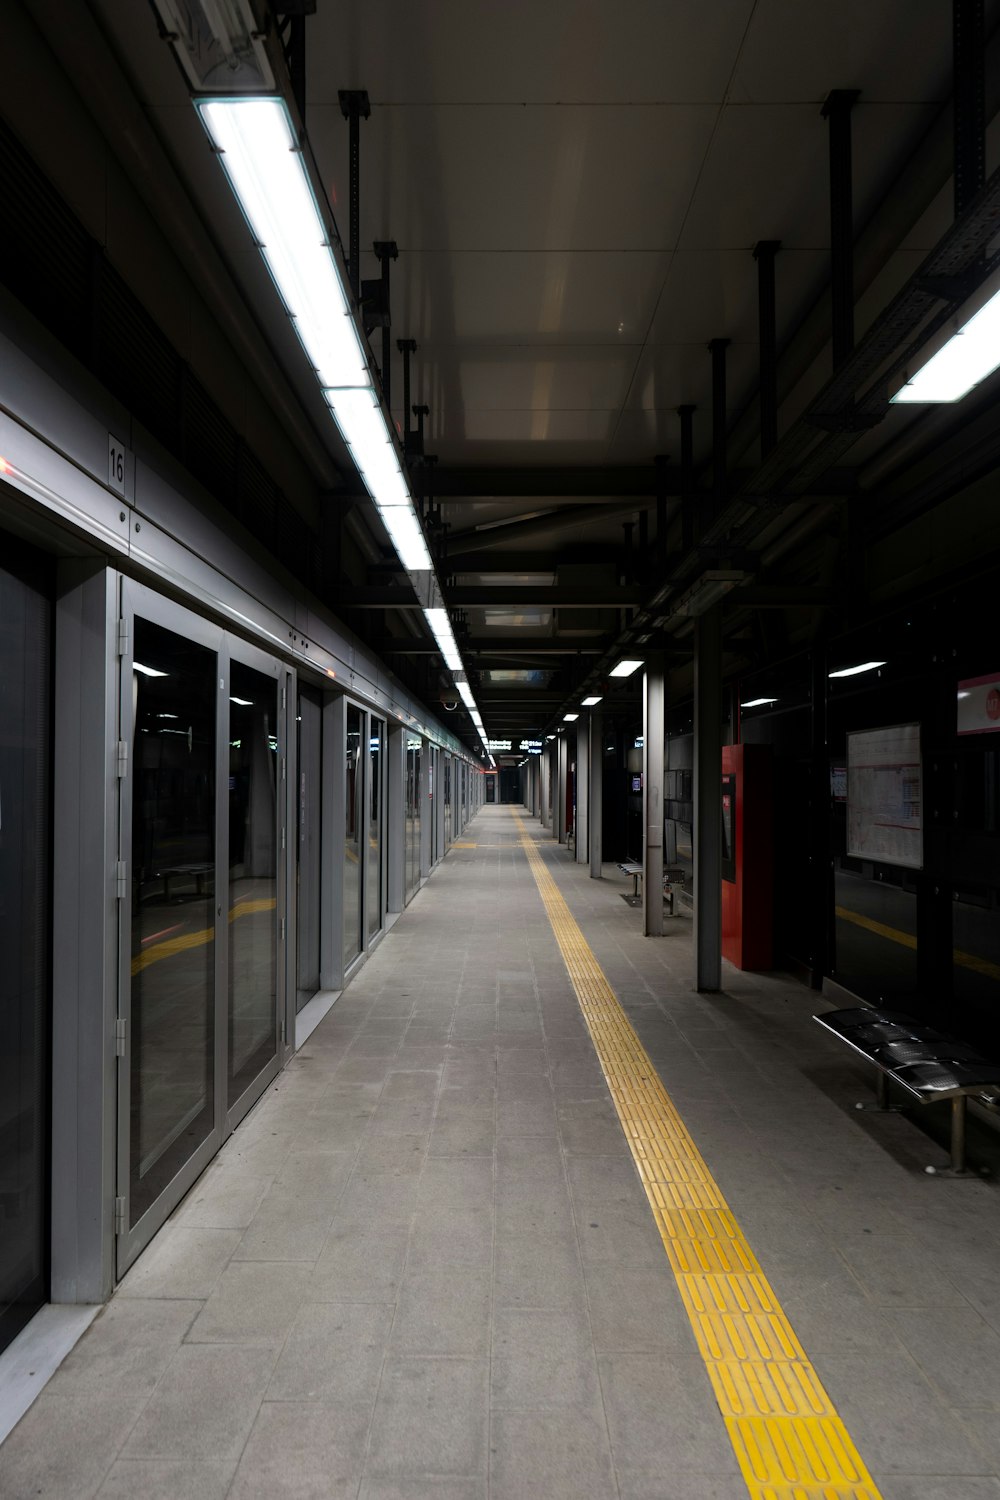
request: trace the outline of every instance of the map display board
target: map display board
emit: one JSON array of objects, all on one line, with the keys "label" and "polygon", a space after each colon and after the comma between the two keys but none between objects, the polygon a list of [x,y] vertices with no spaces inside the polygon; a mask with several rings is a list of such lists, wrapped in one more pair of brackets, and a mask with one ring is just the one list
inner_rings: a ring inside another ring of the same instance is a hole
[{"label": "map display board", "polygon": [[918,869],[922,867],[922,785],[919,724],[906,724],[847,735],[847,852],[850,856]]}]

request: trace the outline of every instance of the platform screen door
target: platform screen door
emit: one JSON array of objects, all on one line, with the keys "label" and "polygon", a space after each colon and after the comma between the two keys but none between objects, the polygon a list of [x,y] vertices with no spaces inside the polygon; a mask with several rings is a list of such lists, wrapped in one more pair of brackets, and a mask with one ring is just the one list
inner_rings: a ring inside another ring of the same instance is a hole
[{"label": "platform screen door", "polygon": [[122,585],[120,729],[119,1000],[117,1029],[119,1114],[116,1219],[119,1275],[131,1263],[217,1151],[223,1139],[277,1070],[284,945],[280,942],[283,884],[284,734],[278,663],[150,591],[128,581]]}]

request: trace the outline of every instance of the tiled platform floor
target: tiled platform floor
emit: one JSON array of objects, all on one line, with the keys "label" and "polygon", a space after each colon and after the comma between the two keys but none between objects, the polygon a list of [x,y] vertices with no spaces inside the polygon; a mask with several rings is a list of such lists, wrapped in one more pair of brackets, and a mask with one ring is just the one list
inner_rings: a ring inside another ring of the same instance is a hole
[{"label": "tiled platform floor", "polygon": [[[208,1170],[0,1451],[0,1494],[7,1500],[108,1497],[177,1500],[266,1497],[380,1500],[743,1500],[746,1495],[703,1365],[508,809],[485,808],[439,869],[303,1049]],[[725,972],[726,993],[702,998],[690,991],[690,922],[678,918],[661,941],[641,938],[641,915],[620,901],[621,876],[595,883],[546,838],[545,858],[739,1220],[886,1500],[1000,1500],[1000,1187],[926,1177],[923,1166],[943,1154],[904,1117],[855,1113],[871,1082],[810,1019],[818,998],[794,982]]]}]

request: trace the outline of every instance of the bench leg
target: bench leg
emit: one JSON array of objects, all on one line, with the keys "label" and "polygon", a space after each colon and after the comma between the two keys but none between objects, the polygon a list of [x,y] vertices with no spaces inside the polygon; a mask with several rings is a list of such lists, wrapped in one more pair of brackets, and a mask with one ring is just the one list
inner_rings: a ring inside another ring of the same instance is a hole
[{"label": "bench leg", "polygon": [[967,1102],[965,1094],[952,1099],[951,1134],[951,1168],[956,1173],[964,1173],[966,1169],[966,1136]]},{"label": "bench leg", "polygon": [[894,1106],[889,1103],[888,1084],[888,1076],[879,1069],[876,1076],[875,1089],[875,1099],[874,1103],[864,1102],[855,1103],[856,1110],[861,1111],[894,1112],[900,1112],[899,1106]]}]

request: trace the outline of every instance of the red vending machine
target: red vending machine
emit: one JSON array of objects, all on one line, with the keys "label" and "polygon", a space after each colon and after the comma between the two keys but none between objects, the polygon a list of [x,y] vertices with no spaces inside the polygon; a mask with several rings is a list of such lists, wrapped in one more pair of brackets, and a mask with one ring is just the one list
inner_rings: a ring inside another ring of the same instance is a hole
[{"label": "red vending machine", "polygon": [[769,970],[773,963],[773,796],[771,749],[765,745],[741,744],[722,747],[722,955],[743,970]]}]

